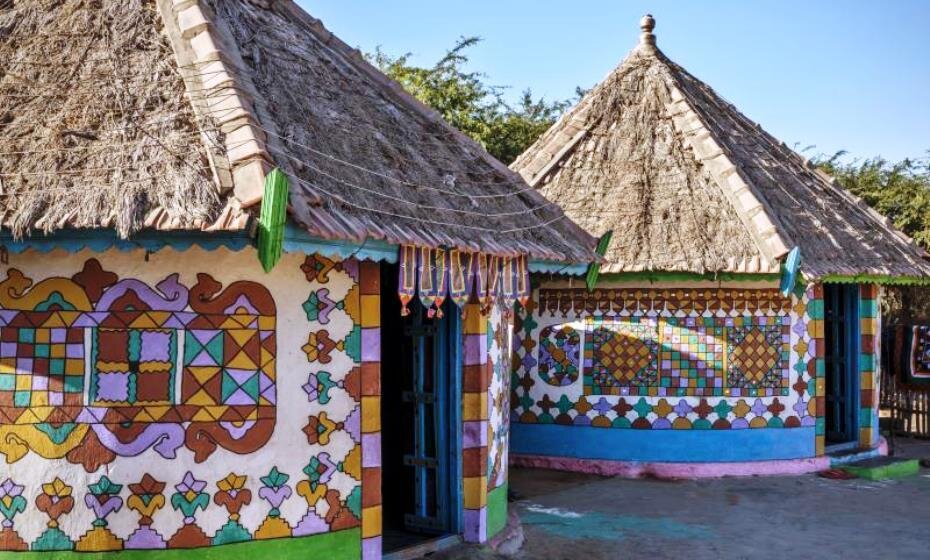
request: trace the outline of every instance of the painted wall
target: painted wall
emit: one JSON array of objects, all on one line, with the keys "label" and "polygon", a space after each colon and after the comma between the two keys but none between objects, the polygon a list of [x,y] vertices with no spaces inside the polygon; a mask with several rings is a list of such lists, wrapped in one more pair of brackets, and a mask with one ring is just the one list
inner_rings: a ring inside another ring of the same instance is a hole
[{"label": "painted wall", "polygon": [[504,528],[507,512],[506,498],[509,438],[509,382],[513,321],[513,312],[499,302],[483,313],[477,303],[466,304],[463,324],[464,350],[463,369],[463,439],[464,539],[470,542],[485,542]]},{"label": "painted wall", "polygon": [[726,284],[700,283],[642,286],[605,282],[590,294],[578,283],[543,281],[526,309],[518,309],[514,342],[511,452],[515,455],[627,461],[681,462],[730,462],[807,458],[822,453],[823,413],[822,350],[823,320],[822,290],[813,284],[784,299],[773,284],[759,283]]},{"label": "painted wall", "polygon": [[189,555],[178,548],[225,546],[259,557],[317,556],[331,558],[360,558],[364,534],[366,544],[380,535],[380,476],[376,425],[361,418],[377,418],[379,346],[377,288],[360,281],[360,264],[286,255],[271,274],[263,274],[252,251],[191,249],[182,253],[168,249],[146,256],[145,251],[67,254],[63,252],[14,254],[0,272],[0,452],[5,459],[0,487],[0,549],[98,551],[144,549],[150,557]]},{"label": "painted wall", "polygon": [[507,515],[507,479],[509,459],[510,403],[510,380],[512,368],[513,332],[513,312],[502,305],[493,306],[488,318],[487,337],[488,366],[490,377],[488,396],[489,419],[488,424],[488,450],[487,473],[488,486],[487,513],[488,537],[494,536],[505,526]]}]

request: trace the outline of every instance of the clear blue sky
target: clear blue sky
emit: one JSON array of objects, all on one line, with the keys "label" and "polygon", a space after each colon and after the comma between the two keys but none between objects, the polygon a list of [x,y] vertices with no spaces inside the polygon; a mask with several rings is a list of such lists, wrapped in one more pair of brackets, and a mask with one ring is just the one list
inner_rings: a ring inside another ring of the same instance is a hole
[{"label": "clear blue sky", "polygon": [[844,148],[857,157],[880,155],[893,159],[925,156],[930,146],[930,0],[856,1],[818,0],[705,0],[699,1],[583,0],[299,0],[301,5],[349,44],[370,52],[379,45],[389,54],[413,53],[415,64],[432,64],[462,35],[480,35],[484,42],[472,51],[472,69],[486,73],[491,83],[513,87],[514,94],[527,87],[549,99],[570,98],[576,86],[589,88],[605,77],[637,42],[639,17],[648,11],[656,17],[658,46],[671,58],[704,81],[788,145],[817,145],[813,153],[830,153]]}]

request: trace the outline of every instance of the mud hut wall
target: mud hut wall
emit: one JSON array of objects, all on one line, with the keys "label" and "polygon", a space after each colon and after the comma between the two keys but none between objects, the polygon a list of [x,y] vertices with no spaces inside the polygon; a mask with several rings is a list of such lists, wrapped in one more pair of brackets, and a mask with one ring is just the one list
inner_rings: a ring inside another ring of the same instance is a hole
[{"label": "mud hut wall", "polygon": [[6,462],[2,491],[16,507],[7,511],[2,538],[5,549],[104,551],[169,548],[208,548],[241,541],[260,557],[269,545],[278,554],[318,552],[329,558],[359,558],[364,524],[369,549],[380,533],[380,482],[378,429],[379,323],[378,305],[377,264],[288,254],[270,275],[262,272],[253,251],[190,249],[181,253],[169,248],[149,255],[142,251],[24,253],[10,257],[0,270],[0,449]]},{"label": "mud hut wall", "polygon": [[[781,296],[776,282],[714,282],[636,283],[602,282],[590,293],[582,283],[537,278],[531,304],[517,312],[514,336],[511,455],[627,461],[688,462],[725,462],[809,458],[822,453],[822,375],[823,310],[822,290],[818,284],[800,288],[788,298]],[[873,434],[863,434],[871,445]]]}]

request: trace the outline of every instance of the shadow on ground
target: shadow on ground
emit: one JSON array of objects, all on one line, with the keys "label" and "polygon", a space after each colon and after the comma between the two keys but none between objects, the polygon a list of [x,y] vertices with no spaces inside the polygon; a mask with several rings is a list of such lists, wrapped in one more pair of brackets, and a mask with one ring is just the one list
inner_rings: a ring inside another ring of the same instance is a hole
[{"label": "shadow on ground", "polygon": [[[510,485],[520,499],[512,504],[522,520],[526,543],[516,558],[557,560],[660,559],[705,559],[812,558],[825,559],[930,558],[926,520],[930,518],[930,471],[924,469],[916,476],[895,481],[829,480],[815,476],[738,478],[692,481],[631,480],[516,468],[510,472]],[[505,558],[481,547],[462,547],[430,558],[446,560]],[[898,448],[901,455],[927,456],[930,446],[905,442]]]}]

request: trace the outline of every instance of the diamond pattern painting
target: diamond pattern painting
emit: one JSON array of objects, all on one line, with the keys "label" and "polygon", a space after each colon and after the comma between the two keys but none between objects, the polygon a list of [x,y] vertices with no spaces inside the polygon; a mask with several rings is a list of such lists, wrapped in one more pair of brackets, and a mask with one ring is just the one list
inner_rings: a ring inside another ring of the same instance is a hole
[{"label": "diamond pattern painting", "polygon": [[733,319],[733,325],[727,332],[728,363],[727,372],[727,382],[733,396],[768,396],[779,394],[788,389],[789,348],[790,342],[790,322],[788,318],[774,317],[741,317]]},{"label": "diamond pattern painting", "polygon": [[659,343],[656,319],[635,317],[621,318],[587,317],[586,322],[585,363],[585,395],[631,395],[648,394],[649,388],[658,386],[658,355]]}]

